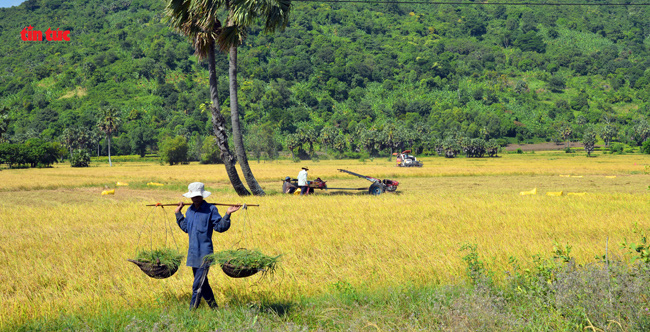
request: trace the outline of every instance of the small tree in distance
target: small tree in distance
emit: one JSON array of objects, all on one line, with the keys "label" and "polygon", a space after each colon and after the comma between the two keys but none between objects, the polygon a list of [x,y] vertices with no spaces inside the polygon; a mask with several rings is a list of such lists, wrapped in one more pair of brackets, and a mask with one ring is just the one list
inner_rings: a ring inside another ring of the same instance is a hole
[{"label": "small tree in distance", "polygon": [[286,135],[285,140],[286,147],[291,153],[292,159],[295,159],[296,157],[294,153],[294,150],[301,145],[301,142],[297,134],[290,134]]},{"label": "small tree in distance", "polygon": [[188,159],[188,153],[189,147],[186,140],[183,136],[177,136],[174,138],[168,138],[163,141],[160,148],[160,153],[162,161],[168,163],[172,165],[179,163],[186,163]]},{"label": "small tree in distance", "polygon": [[90,155],[87,150],[79,149],[78,149],[73,151],[70,155],[70,161],[71,167],[89,167],[90,165]]},{"label": "small tree in distance", "polygon": [[569,138],[570,138],[573,131],[571,127],[568,123],[562,123],[558,129],[558,133],[562,139],[566,144],[566,148],[569,148],[570,143]]},{"label": "small tree in distance", "polygon": [[220,151],[217,145],[216,139],[212,135],[203,141],[201,157],[200,164],[216,164],[223,163],[220,157]]},{"label": "small tree in distance", "polygon": [[612,139],[616,136],[617,132],[615,127],[608,122],[601,128],[600,135],[601,137],[604,141],[606,146],[609,146]]},{"label": "small tree in distance", "polygon": [[117,109],[109,107],[102,110],[100,119],[98,124],[98,128],[105,133],[107,140],[108,152],[109,166],[112,166],[111,157],[111,152],[110,148],[112,135],[118,131],[120,118]]},{"label": "small tree in distance", "polygon": [[583,142],[584,148],[587,153],[587,156],[590,157],[590,155],[594,150],[596,139],[596,134],[593,128],[588,128],[585,132],[583,136]]},{"label": "small tree in distance", "polygon": [[496,139],[490,139],[486,144],[486,151],[489,157],[497,157],[497,154],[500,146],[499,145]]},{"label": "small tree in distance", "polygon": [[650,139],[645,141],[644,141],[641,148],[641,152],[646,154],[650,154]]}]

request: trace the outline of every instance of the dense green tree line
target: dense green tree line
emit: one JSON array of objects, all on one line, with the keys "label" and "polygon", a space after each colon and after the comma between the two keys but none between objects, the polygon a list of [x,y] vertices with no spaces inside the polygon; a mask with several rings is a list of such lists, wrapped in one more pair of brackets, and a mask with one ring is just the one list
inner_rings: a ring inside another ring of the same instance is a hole
[{"label": "dense green tree line", "polygon": [[[384,155],[404,148],[434,152],[438,142],[457,138],[509,141],[560,141],[591,139],[591,133],[607,144],[618,142],[639,146],[650,136],[647,118],[650,114],[650,8],[637,6],[573,6],[549,7],[322,3],[294,3],[287,30],[268,35],[260,24],[251,26],[244,44],[238,47],[239,110],[247,148],[256,158],[275,157],[280,149],[306,158],[320,150],[339,156]],[[193,56],[194,48],[164,21],[164,2],[155,0],[81,1],[50,1],[28,0],[19,7],[0,9],[0,133],[4,141],[21,145],[33,138],[60,143],[71,151],[80,149],[107,156],[110,138],[111,154],[141,154],[157,151],[164,141],[181,135],[187,143],[189,160],[198,160],[210,154],[205,143],[212,133],[209,109],[205,107],[210,101],[207,64]],[[28,24],[39,30],[54,28],[71,31],[71,42],[29,42],[20,40],[20,31]],[[231,108],[228,87],[228,55],[218,53],[215,60],[222,115],[228,119]],[[121,123],[111,135],[99,131],[105,109],[116,109]],[[66,132],[77,130],[90,138],[75,148],[66,143]]]},{"label": "dense green tree line", "polygon": [[0,163],[6,164],[10,167],[47,167],[59,161],[65,150],[62,151],[61,147],[58,143],[52,142],[45,142],[37,138],[33,138],[28,140],[23,144],[0,143]]}]

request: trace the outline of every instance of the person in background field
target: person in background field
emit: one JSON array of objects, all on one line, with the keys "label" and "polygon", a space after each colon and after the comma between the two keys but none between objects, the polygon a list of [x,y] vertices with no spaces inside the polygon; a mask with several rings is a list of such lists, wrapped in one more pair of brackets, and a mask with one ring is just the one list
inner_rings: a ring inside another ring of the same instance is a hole
[{"label": "person in background field", "polygon": [[307,181],[308,173],[307,174],[308,168],[306,167],[302,167],[302,170],[299,172],[298,177],[298,186],[299,186],[301,190],[300,195],[308,195],[308,190],[309,190]]},{"label": "person in background field", "polygon": [[221,233],[227,231],[230,226],[230,218],[231,214],[239,210],[240,206],[232,206],[227,209],[226,214],[222,217],[215,206],[204,201],[211,193],[204,190],[204,184],[200,182],[196,182],[189,184],[187,193],[183,194],[184,197],[191,198],[193,203],[187,210],[184,217],[181,211],[184,205],[181,201],[175,211],[177,223],[181,230],[189,235],[189,245],[186,265],[193,268],[194,280],[192,290],[192,296],[190,302],[190,309],[195,308],[200,304],[201,298],[205,299],[210,308],[215,309],[218,307],[207,278],[207,274],[209,269],[209,264],[202,265],[205,256],[213,253],[212,234],[213,230]]},{"label": "person in background field", "polygon": [[282,190],[284,194],[292,194],[296,191],[298,187],[292,183],[291,184],[291,179],[288,175],[283,182],[283,186]]}]

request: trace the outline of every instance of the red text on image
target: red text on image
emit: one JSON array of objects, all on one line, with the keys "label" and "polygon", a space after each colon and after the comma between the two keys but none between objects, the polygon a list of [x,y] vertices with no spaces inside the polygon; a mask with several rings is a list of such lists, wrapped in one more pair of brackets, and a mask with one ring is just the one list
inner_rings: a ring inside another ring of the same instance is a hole
[{"label": "red text on image", "polygon": [[49,28],[46,30],[45,35],[42,31],[32,29],[34,28],[30,25],[29,27],[23,29],[20,34],[23,41],[43,41],[43,34],[47,41],[70,41],[69,30],[61,30],[59,29],[53,30]]}]

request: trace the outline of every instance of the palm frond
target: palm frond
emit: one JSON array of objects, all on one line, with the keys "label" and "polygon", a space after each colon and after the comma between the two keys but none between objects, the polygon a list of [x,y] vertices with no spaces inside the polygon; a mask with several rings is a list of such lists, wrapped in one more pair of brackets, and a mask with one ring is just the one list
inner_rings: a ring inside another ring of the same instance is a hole
[{"label": "palm frond", "polygon": [[219,21],[218,14],[223,11],[226,7],[226,1],[222,0],[192,0],[190,10],[194,15],[194,21],[206,31],[215,30],[215,24]]},{"label": "palm frond", "polygon": [[288,24],[289,18],[290,18],[291,0],[273,0],[274,6],[269,7],[266,13],[265,32],[269,33],[279,29],[280,30],[284,30]]},{"label": "palm frond", "polygon": [[167,4],[165,8],[165,14],[166,18],[172,28],[184,34],[185,32],[182,28],[184,24],[188,21],[188,17],[190,14],[189,9],[191,0],[168,0]]},{"label": "palm frond", "polygon": [[100,118],[98,124],[98,128],[103,132],[109,135],[117,131],[120,123],[120,119],[119,114],[117,109],[113,107],[107,107],[103,109],[102,108]]},{"label": "palm frond", "polygon": [[229,18],[237,25],[248,26],[252,25],[256,19],[262,19],[265,27],[265,32],[273,32],[278,29],[284,29],[288,23],[291,6],[291,0],[234,0],[231,4],[230,8],[231,10]]},{"label": "palm frond", "polygon": [[[225,51],[234,46],[239,46],[247,36],[247,30],[257,19],[261,19],[267,32],[272,32],[278,29],[284,29],[288,23],[292,0],[166,0],[165,14],[170,25],[173,29],[188,37],[195,48],[195,53],[200,60],[206,57],[213,42],[217,42],[221,51]],[[228,26],[223,28],[221,22],[217,15],[224,13],[228,8]]]},{"label": "palm frond", "polygon": [[217,16],[222,9],[225,8],[225,1],[221,0],[167,0],[165,12],[168,22],[173,29],[188,37],[195,49],[195,54],[200,60],[206,58],[210,48],[221,32],[221,23]]},{"label": "palm frond", "polygon": [[221,51],[227,51],[230,47],[235,46],[239,46],[247,36],[247,27],[236,25],[232,26],[229,26],[222,28],[217,40],[217,43]]},{"label": "palm frond", "polygon": [[260,14],[260,2],[252,0],[235,0],[230,4],[229,20],[234,24],[246,26],[251,26]]}]

